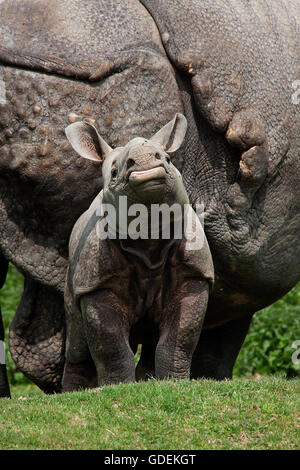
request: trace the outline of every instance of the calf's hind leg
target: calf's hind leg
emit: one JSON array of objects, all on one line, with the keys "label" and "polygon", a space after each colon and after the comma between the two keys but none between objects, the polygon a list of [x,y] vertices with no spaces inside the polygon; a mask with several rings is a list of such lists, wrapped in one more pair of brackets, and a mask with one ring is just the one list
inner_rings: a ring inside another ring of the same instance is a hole
[{"label": "calf's hind leg", "polygon": [[93,293],[83,296],[81,300],[81,307],[85,331],[89,350],[96,367],[98,380],[98,386],[123,382],[135,381],[135,369],[134,354],[129,343],[129,332],[130,330],[128,309],[126,307],[115,294],[108,289],[104,289]]}]

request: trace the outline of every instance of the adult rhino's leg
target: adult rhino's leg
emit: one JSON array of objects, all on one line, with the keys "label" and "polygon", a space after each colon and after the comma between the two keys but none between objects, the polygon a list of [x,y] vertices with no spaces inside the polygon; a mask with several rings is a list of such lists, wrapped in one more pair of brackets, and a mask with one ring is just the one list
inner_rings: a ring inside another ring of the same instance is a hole
[{"label": "adult rhino's leg", "polygon": [[204,378],[208,378],[218,380],[231,379],[234,364],[239,353],[249,328],[252,317],[252,313],[241,318],[230,321],[223,325],[213,328],[202,330],[199,341],[193,356],[191,371],[191,379]]},{"label": "adult rhino's leg", "polygon": [[6,277],[8,269],[8,263],[7,261],[4,257],[0,251],[0,288],[2,288],[4,284]]},{"label": "adult rhino's leg", "polygon": [[61,391],[61,384],[64,361],[64,340],[65,336],[64,315],[64,305],[62,295],[58,293],[52,288],[44,286],[28,277],[25,278],[24,291],[18,308],[16,314],[10,327],[9,340],[10,351],[13,359],[20,370],[46,393],[52,393]]},{"label": "adult rhino's leg", "polygon": [[[0,307],[0,397],[10,397],[10,393],[6,370],[5,358],[4,335],[4,328],[2,319],[1,306]],[[5,281],[6,276],[8,267],[8,263],[0,252],[0,288],[2,287]]]}]

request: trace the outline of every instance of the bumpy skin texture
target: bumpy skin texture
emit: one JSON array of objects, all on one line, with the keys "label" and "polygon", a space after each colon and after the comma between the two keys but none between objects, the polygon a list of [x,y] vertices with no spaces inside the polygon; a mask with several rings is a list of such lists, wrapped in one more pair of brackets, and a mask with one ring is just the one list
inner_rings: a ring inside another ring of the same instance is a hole
[{"label": "bumpy skin texture", "polygon": [[[63,311],[61,295],[67,262],[67,241],[75,221],[99,191],[100,186],[94,163],[79,161],[61,133],[68,122],[86,117],[95,121],[101,133],[112,146],[123,144],[136,135],[150,136],[177,112],[184,112],[190,124],[185,147],[176,154],[176,164],[181,171],[191,202],[205,202],[205,229],[214,260],[216,278],[215,289],[210,299],[202,336],[206,348],[201,348],[201,336],[193,376],[203,375],[199,363],[212,364],[204,370],[206,376],[229,377],[231,364],[246,333],[245,319],[286,293],[300,278],[299,209],[299,106],[292,103],[292,83],[300,76],[299,7],[297,0],[204,1],[186,0],[101,0],[53,0],[27,0],[22,3],[6,0],[0,4],[0,80],[5,83],[7,103],[0,105],[0,248],[5,256],[24,272],[30,281],[56,292],[57,312]],[[24,346],[39,342],[39,335],[31,331],[29,342],[21,340],[25,332],[20,335],[19,354],[13,356],[33,359]],[[23,297],[17,316],[31,316],[32,296],[37,296],[38,289]],[[57,368],[55,383],[60,383],[64,343],[61,339],[53,369]],[[46,330],[51,323],[52,313],[40,299],[39,304],[43,312],[41,329]],[[226,335],[229,343],[237,343],[228,362],[221,350],[226,350]],[[221,332],[234,321],[233,336]],[[64,321],[61,317],[60,334],[63,339]],[[37,359],[40,353],[38,347],[34,354]],[[44,388],[50,386],[46,378]]]}]

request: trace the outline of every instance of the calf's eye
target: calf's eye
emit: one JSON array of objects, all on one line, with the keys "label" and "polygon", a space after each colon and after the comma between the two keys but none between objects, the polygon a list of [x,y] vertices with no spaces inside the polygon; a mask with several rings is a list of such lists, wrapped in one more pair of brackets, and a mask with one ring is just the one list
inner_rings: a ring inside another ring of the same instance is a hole
[{"label": "calf's eye", "polygon": [[111,174],[113,178],[117,176],[118,171],[115,167],[113,170],[112,168]]}]

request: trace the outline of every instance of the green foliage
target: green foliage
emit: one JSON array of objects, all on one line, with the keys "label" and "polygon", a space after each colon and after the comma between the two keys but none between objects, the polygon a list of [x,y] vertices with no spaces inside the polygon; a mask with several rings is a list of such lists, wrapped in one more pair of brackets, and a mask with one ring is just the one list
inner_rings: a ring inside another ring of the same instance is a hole
[{"label": "green foliage", "polygon": [[300,364],[293,364],[292,359],[292,354],[296,351],[292,347],[293,342],[300,339],[300,282],[296,287],[289,292],[286,296],[267,308],[255,314],[251,324],[250,329],[234,368],[235,375],[240,376],[246,375],[247,376],[257,373],[264,375],[271,374],[280,374],[289,378],[291,377],[300,376]]},{"label": "green foliage", "polygon": [[299,449],[300,430],[299,425],[300,396],[299,391],[300,379],[286,380],[281,378],[265,377],[258,380],[236,378],[231,381],[216,382],[211,380],[187,381],[155,381],[117,385],[79,392],[48,396],[36,389],[13,388],[12,400],[0,399],[0,450],[9,449],[105,449],[111,450],[125,449],[164,449],[168,450],[185,449]]},{"label": "green foliage", "polygon": [[[300,339],[300,283],[283,298],[271,306],[255,314],[250,329],[235,366],[234,371],[234,376],[252,376],[255,372],[263,375],[280,374],[287,377],[300,376],[300,365],[293,364],[291,358],[294,351],[291,346],[293,342]],[[9,326],[19,303],[23,288],[23,277],[11,264],[4,288],[0,292],[0,303],[2,308],[6,340],[7,340]],[[7,364],[9,379],[12,385],[29,383],[22,373],[18,371],[8,351],[7,352]]]},{"label": "green foliage", "polygon": [[24,281],[22,275],[10,264],[8,275],[4,287],[0,291],[0,302],[5,332],[6,356],[7,369],[9,381],[12,385],[29,383],[29,381],[16,367],[12,359],[7,346],[7,342],[9,331],[9,326],[17,309],[23,290]]}]

